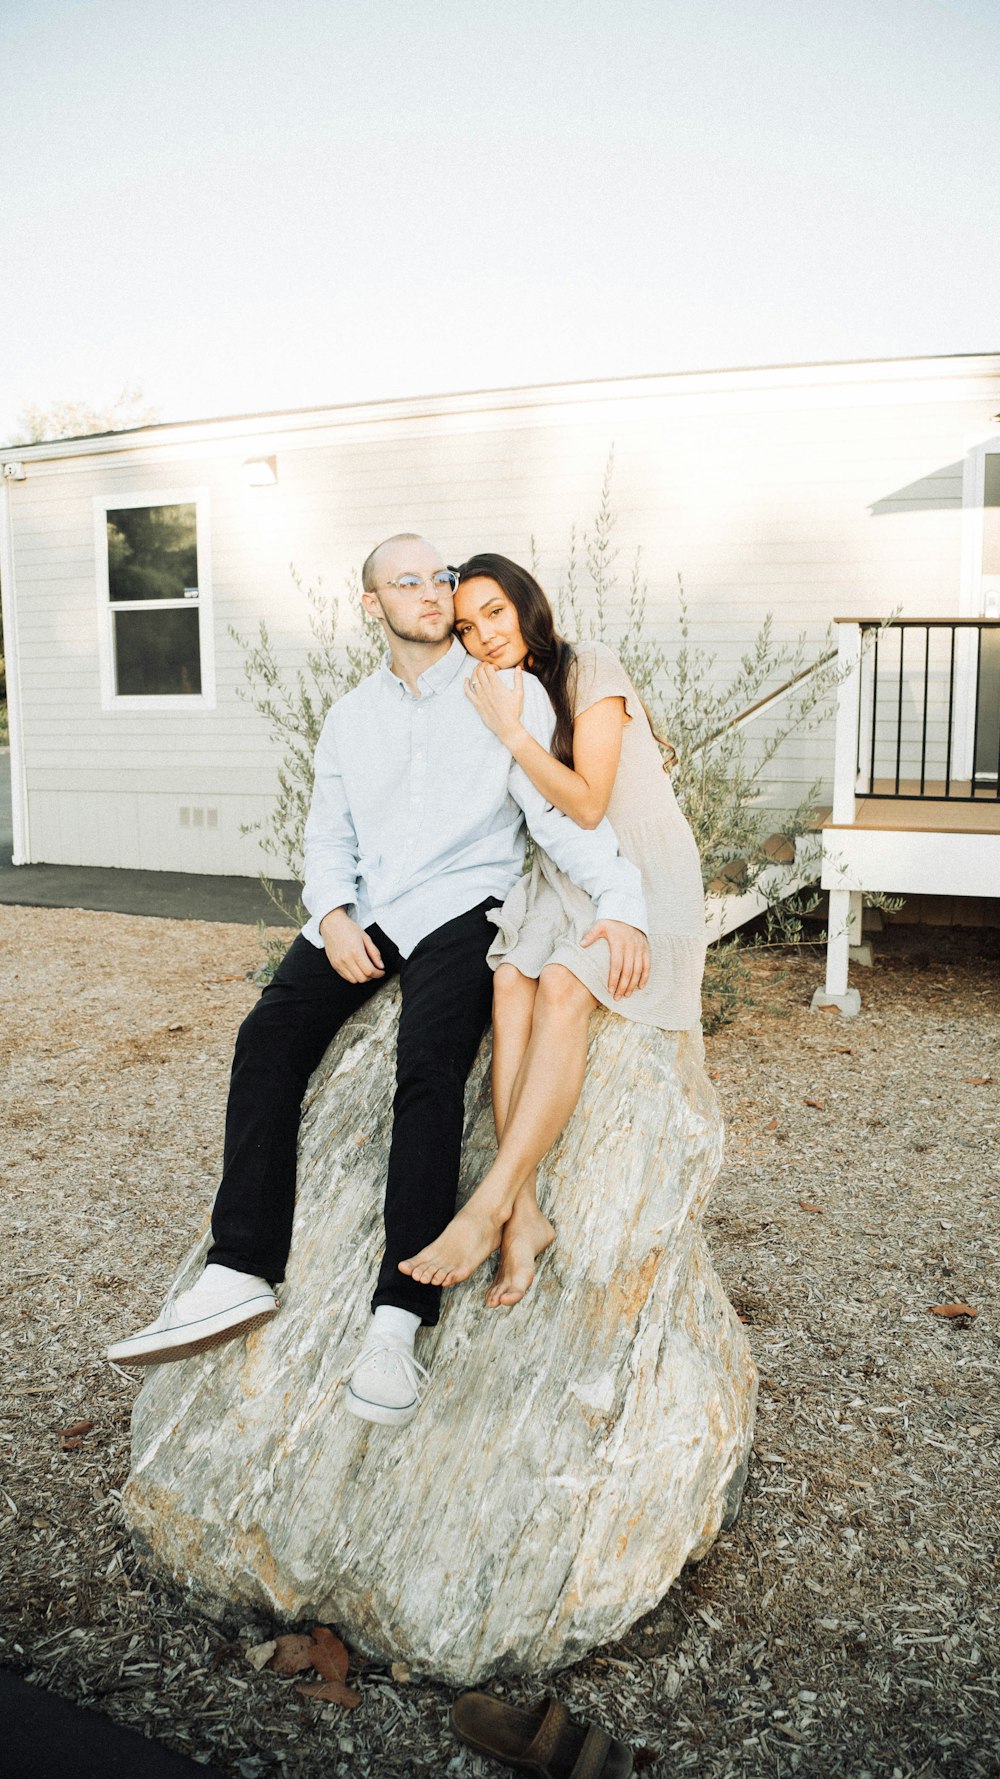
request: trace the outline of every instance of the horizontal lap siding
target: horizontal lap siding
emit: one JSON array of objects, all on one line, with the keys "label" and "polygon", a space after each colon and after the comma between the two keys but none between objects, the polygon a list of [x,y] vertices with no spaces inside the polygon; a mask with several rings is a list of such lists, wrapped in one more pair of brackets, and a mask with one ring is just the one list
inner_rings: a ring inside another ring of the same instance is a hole
[{"label": "horizontal lap siding", "polygon": [[[278,486],[248,491],[239,477],[243,458],[272,454],[266,437],[160,464],[142,450],[121,464],[77,459],[34,469],[12,491],[22,690],[33,855],[125,864],[141,861],[156,868],[250,871],[262,861],[256,842],[239,838],[239,823],[265,815],[275,788],[277,757],[262,720],[238,697],[243,663],[229,626],[252,638],[262,617],[290,670],[302,664],[308,643],[305,608],[289,569],[340,602],[342,639],[358,632],[346,583],[374,542],[398,528],[427,532],[452,562],[487,547],[527,560],[533,535],[543,582],[554,596],[564,575],[570,530],[576,526],[580,586],[587,584],[582,533],[593,525],[607,455],[613,444],[618,588],[608,605],[612,627],[624,619],[632,556],[641,548],[648,636],[676,657],[679,573],[683,579],[693,639],[715,657],[710,682],[724,687],[769,610],[780,642],[805,634],[816,652],[834,615],[956,612],[959,586],[962,459],[968,434],[985,429],[998,399],[936,401],[928,388],[886,403],[831,391],[790,405],[761,398],[728,408],[711,400],[604,401],[599,405],[390,421],[368,434],[277,450]],[[93,497],[209,488],[218,708],[212,711],[102,711],[100,705]],[[787,743],[767,776],[773,801],[794,804],[813,780],[831,775],[832,722]],[[218,828],[180,828],[181,807],[216,808]],[[746,731],[752,748],[780,722],[782,706]]]},{"label": "horizontal lap siding", "polygon": [[[241,826],[258,818],[262,812],[255,799],[223,797],[214,792],[197,799],[148,789],[78,792],[63,785],[56,789],[31,789],[32,849],[35,862],[248,876],[255,876],[261,869],[280,877],[286,874],[262,850],[255,838],[240,835]],[[216,809],[217,827],[181,827],[182,808]]]}]

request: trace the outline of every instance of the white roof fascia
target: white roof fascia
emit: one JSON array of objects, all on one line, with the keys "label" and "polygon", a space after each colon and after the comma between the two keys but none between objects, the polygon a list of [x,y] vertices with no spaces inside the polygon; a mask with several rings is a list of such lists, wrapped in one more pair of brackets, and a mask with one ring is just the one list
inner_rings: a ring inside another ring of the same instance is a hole
[{"label": "white roof fascia", "polygon": [[132,431],[3,448],[3,460],[38,464],[101,456],[111,463],[141,451],[159,462],[186,456],[194,446],[208,456],[232,456],[244,445],[261,454],[329,442],[351,431],[359,439],[377,438],[387,424],[427,433],[559,422],[588,410],[595,417],[611,406],[640,411],[653,401],[670,400],[681,412],[800,405],[823,396],[833,405],[936,400],[1000,399],[1000,353],[694,372],[418,397],[276,413],[157,424]]}]

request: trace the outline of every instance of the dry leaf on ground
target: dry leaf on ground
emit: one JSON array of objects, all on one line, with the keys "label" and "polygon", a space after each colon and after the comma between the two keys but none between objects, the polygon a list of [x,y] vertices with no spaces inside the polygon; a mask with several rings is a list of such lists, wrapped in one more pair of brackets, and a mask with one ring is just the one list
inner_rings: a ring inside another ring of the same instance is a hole
[{"label": "dry leaf on ground", "polygon": [[272,1671],[281,1676],[289,1677],[315,1665],[313,1655],[313,1641],[310,1636],[303,1634],[286,1634],[278,1637],[275,1641],[275,1650],[268,1665]]},{"label": "dry leaf on ground", "polygon": [[803,1101],[805,1105],[819,1110],[825,1110],[826,1103],[823,1099],[807,1098]]},{"label": "dry leaf on ground", "polygon": [[960,1317],[975,1318],[978,1313],[976,1309],[963,1302],[954,1302],[930,1307],[928,1312],[945,1318],[956,1318]]},{"label": "dry leaf on ground", "polygon": [[800,1209],[804,1212],[820,1215],[823,1208],[816,1204],[800,1199],[799,1202]]},{"label": "dry leaf on ground", "polygon": [[361,1694],[345,1685],[340,1679],[335,1677],[318,1682],[301,1684],[294,1689],[298,1694],[326,1702],[336,1703],[349,1710],[355,1709],[361,1702]]},{"label": "dry leaf on ground", "polygon": [[346,1680],[349,1663],[348,1651],[341,1639],[327,1627],[320,1625],[313,1628],[310,1652],[313,1667],[326,1679]]}]

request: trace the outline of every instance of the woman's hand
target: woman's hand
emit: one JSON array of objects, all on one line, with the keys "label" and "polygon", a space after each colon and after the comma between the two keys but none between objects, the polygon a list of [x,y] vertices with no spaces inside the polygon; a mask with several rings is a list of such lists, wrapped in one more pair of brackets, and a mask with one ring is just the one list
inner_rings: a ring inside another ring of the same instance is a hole
[{"label": "woman's hand", "polygon": [[615,920],[600,920],[579,941],[584,948],[602,938],[607,942],[610,951],[609,990],[615,1000],[625,998],[647,983],[650,965],[650,952],[646,935],[635,927]]},{"label": "woman's hand", "polygon": [[509,745],[519,730],[523,704],[522,669],[519,665],[514,670],[514,685],[511,689],[500,678],[497,672],[489,663],[480,662],[466,681],[465,692],[486,725],[505,745]]}]

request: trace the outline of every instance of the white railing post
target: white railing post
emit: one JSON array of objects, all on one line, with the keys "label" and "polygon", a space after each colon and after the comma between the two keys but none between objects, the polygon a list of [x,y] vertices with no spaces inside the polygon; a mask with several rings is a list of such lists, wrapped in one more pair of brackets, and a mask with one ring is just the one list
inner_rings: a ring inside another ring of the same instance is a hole
[{"label": "white railing post", "polygon": [[848,825],[854,822],[856,808],[857,744],[860,701],[861,625],[856,622],[837,619],[838,639],[838,677],[832,821],[834,825]]}]

